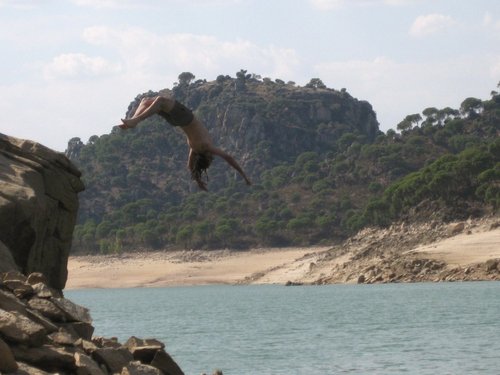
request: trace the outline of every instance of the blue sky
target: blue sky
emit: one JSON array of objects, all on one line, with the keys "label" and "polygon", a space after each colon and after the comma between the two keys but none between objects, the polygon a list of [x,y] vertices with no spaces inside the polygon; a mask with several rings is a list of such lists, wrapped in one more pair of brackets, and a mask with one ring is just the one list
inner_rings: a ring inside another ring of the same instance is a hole
[{"label": "blue sky", "polygon": [[312,78],[320,78],[329,88],[345,89],[356,98],[369,101],[373,106],[383,131],[393,127],[408,114],[419,113],[429,106],[458,108],[466,96],[487,99],[500,81],[500,1],[494,0],[144,0],[0,0],[0,110],[3,116],[0,122],[0,132],[21,138],[31,139],[59,151],[64,151],[70,138],[79,136],[85,143],[90,136],[109,133],[124,115],[128,105],[138,93],[172,87],[181,72],[190,71],[199,79],[213,80],[220,74],[234,76],[241,69],[266,77],[305,84]]}]

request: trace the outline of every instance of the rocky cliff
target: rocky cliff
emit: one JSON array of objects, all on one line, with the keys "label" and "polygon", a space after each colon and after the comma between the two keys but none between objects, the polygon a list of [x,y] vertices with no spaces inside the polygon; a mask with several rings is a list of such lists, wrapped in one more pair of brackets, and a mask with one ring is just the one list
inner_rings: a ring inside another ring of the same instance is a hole
[{"label": "rocky cliff", "polygon": [[40,272],[48,276],[47,285],[60,290],[64,288],[67,277],[67,264],[78,207],[78,193],[84,190],[84,186],[80,178],[81,174],[64,155],[37,143],[0,134],[0,271],[18,270],[25,274]]}]

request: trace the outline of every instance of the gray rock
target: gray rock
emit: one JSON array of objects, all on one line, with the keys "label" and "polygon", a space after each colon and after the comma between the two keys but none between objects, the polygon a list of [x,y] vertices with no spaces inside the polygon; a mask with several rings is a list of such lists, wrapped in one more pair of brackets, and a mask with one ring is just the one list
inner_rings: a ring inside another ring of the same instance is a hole
[{"label": "gray rock", "polygon": [[121,375],[163,375],[163,373],[157,368],[149,365],[143,364],[142,365],[140,361],[133,361],[135,362],[130,362],[127,366],[122,369]]},{"label": "gray rock", "polygon": [[53,323],[42,315],[36,311],[32,310],[27,310],[27,312],[26,316],[31,320],[39,324],[45,328],[47,332],[47,334],[58,331],[58,327]]},{"label": "gray rock", "polygon": [[26,305],[13,295],[12,293],[1,290],[0,291],[0,309],[2,309],[10,312],[12,311],[16,311],[24,315],[26,315]]},{"label": "gray rock", "polygon": [[47,318],[54,322],[66,322],[66,316],[65,312],[49,299],[38,298],[36,297],[28,300],[28,306],[32,309],[37,311]]},{"label": "gray rock", "polygon": [[92,353],[92,358],[101,364],[104,364],[109,371],[113,373],[121,373],[123,367],[133,360],[133,356],[127,349],[123,348],[99,348]]},{"label": "gray rock", "polygon": [[106,373],[101,369],[97,363],[88,356],[82,353],[77,352],[75,355],[75,363],[77,367],[77,375],[106,375]]},{"label": "gray rock", "polygon": [[29,364],[48,372],[58,372],[62,371],[75,372],[77,368],[76,367],[74,355],[76,351],[49,345],[42,345],[44,346],[33,348],[34,347],[18,346],[12,347],[13,354],[17,361],[21,361]]},{"label": "gray rock", "polygon": [[499,259],[490,259],[486,261],[485,264],[486,269],[488,272],[497,271],[497,267],[499,263]]},{"label": "gray rock", "polygon": [[34,142],[19,139],[0,134],[0,173],[3,177],[0,182],[0,240],[5,246],[1,252],[5,258],[5,247],[9,250],[19,270],[26,274],[34,272],[43,272],[48,278],[48,285],[63,290],[67,277],[67,264],[78,207],[78,193],[84,189],[79,172],[65,156]]},{"label": "gray rock", "polygon": [[30,285],[25,283],[25,282],[17,280],[3,280],[3,285],[13,292],[16,296],[20,298],[24,298],[28,296],[30,296],[34,293],[33,289]]},{"label": "gray rock", "polygon": [[2,275],[2,279],[4,282],[7,281],[19,281],[23,283],[27,281],[27,277],[19,271],[17,270],[11,270],[7,272],[6,272]]},{"label": "gray rock", "polygon": [[156,353],[151,365],[159,369],[166,375],[184,375],[183,371],[180,368],[170,355],[163,350],[161,350]]},{"label": "gray rock", "polygon": [[19,369],[12,375],[51,375],[51,374],[47,372],[31,366],[22,362],[18,362]]},{"label": "gray rock", "polygon": [[108,338],[102,337],[93,337],[92,340],[99,348],[120,348],[123,346],[117,341],[119,340],[115,337]]},{"label": "gray rock", "polygon": [[0,309],[0,334],[5,338],[12,342],[34,346],[39,346],[42,344],[46,334],[47,333],[44,327],[28,318],[15,311],[10,312]]},{"label": "gray rock", "polygon": [[31,320],[43,326],[47,331],[49,333],[57,331],[58,329],[54,324],[45,318],[37,312],[33,310],[29,310],[25,304],[18,299],[11,293],[0,290],[0,309],[11,312],[15,311],[25,316]]},{"label": "gray rock", "polygon": [[92,320],[88,309],[77,304],[76,304],[69,300],[64,298],[53,298],[50,300],[66,314],[67,321],[74,322],[81,322],[91,324]]},{"label": "gray rock", "polygon": [[32,285],[33,290],[36,295],[41,298],[62,298],[62,293],[58,290],[49,287],[45,284],[40,282],[41,283],[36,283]]},{"label": "gray rock", "polygon": [[18,367],[13,354],[9,346],[0,338],[0,373],[8,373],[16,371]]},{"label": "gray rock", "polygon": [[36,284],[42,283],[43,284],[47,284],[47,279],[42,273],[38,272],[34,272],[29,275],[26,282],[33,286]]},{"label": "gray rock", "polygon": [[459,234],[463,232],[465,228],[465,223],[463,222],[462,222],[455,224],[451,224],[448,228],[448,234],[453,236]]},{"label": "gray rock", "polygon": [[81,338],[80,339],[79,338],[75,344],[75,345],[84,350],[85,353],[90,354],[99,348],[92,342]]},{"label": "gray rock", "polygon": [[94,328],[91,324],[82,322],[71,322],[69,323],[65,323],[57,324],[72,334],[86,340],[90,341],[92,339],[93,331],[94,333]]},{"label": "gray rock", "polygon": [[80,338],[76,337],[67,331],[63,329],[59,330],[59,331],[51,333],[48,337],[52,342],[52,343],[56,345],[69,346],[76,346],[76,344],[79,339]]},{"label": "gray rock", "polygon": [[127,341],[124,345],[131,353],[135,360],[139,360],[143,363],[151,363],[154,357],[157,352],[165,347],[165,345],[159,341],[155,339],[142,339],[132,336]]}]

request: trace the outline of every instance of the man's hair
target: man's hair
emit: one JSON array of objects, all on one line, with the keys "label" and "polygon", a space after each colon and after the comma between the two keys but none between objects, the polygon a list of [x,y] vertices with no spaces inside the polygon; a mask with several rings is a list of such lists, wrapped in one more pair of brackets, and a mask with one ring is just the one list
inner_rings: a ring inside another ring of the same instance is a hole
[{"label": "man's hair", "polygon": [[[207,187],[208,177],[207,170],[210,166],[213,160],[213,155],[210,153],[193,153],[193,166],[191,170],[191,178],[198,184],[199,188],[206,191]],[[206,177],[206,181],[203,180],[203,172],[205,172]]]}]

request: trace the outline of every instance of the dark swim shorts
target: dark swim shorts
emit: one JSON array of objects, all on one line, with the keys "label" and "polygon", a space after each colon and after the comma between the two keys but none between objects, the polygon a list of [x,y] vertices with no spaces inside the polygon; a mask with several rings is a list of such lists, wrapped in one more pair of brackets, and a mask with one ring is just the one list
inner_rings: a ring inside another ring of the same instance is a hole
[{"label": "dark swim shorts", "polygon": [[188,125],[194,120],[194,116],[191,110],[176,100],[174,106],[170,112],[161,112],[160,115],[168,121],[171,125],[176,126],[183,127]]}]

